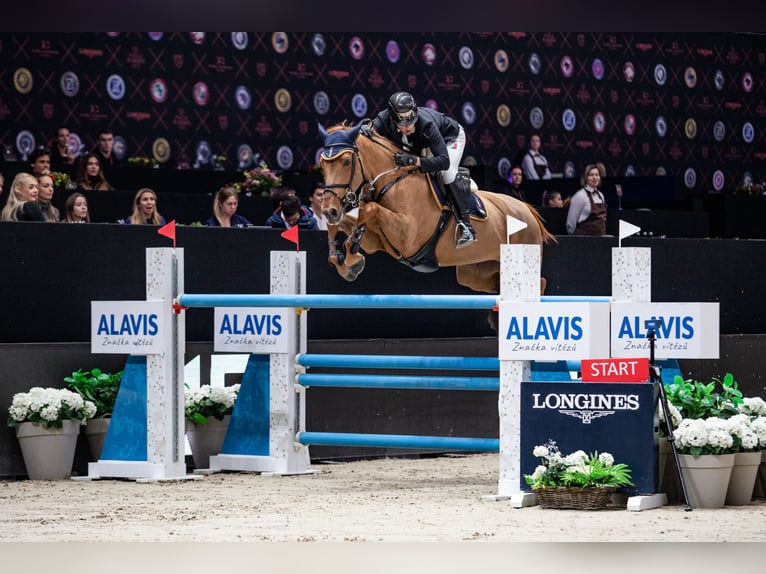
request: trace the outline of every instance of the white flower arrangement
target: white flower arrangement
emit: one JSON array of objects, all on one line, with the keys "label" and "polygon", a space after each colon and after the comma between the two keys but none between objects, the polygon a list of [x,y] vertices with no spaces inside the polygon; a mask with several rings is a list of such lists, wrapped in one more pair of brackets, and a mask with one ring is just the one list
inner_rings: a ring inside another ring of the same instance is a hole
[{"label": "white flower arrangement", "polygon": [[[676,429],[683,419],[683,417],[679,409],[675,405],[668,401],[667,404],[674,430]],[[659,436],[668,436],[667,427],[665,420],[664,410],[658,402],[659,419],[660,423],[659,428]]]},{"label": "white flower arrangement", "polygon": [[689,454],[696,457],[705,454],[717,455],[758,450],[759,438],[758,432],[753,429],[751,418],[743,414],[726,419],[711,417],[704,419],[684,419],[674,432],[675,444],[680,454]]},{"label": "white flower arrangement", "polygon": [[208,385],[203,385],[196,391],[186,389],[184,394],[185,410],[185,418],[191,422],[203,425],[207,424],[207,418],[212,416],[222,421],[225,415],[231,415],[240,389],[240,384],[230,386],[224,387],[212,387]]},{"label": "white flower arrangement", "polygon": [[524,475],[526,482],[534,489],[564,487],[616,487],[633,485],[630,479],[631,472],[627,465],[621,463],[615,464],[613,455],[607,452],[587,454],[580,449],[563,457],[555,441],[550,440],[544,445],[534,446],[533,455],[542,459],[543,464],[537,466],[531,475]]},{"label": "white flower arrangement", "polygon": [[742,404],[738,406],[739,413],[740,412],[751,416],[766,417],[766,401],[759,397],[745,397]]},{"label": "white flower arrangement", "polygon": [[96,406],[92,401],[83,399],[78,393],[64,389],[33,387],[28,392],[15,394],[9,409],[9,415],[8,426],[13,427],[24,422],[30,422],[37,423],[47,428],[62,428],[64,420],[74,420],[83,426],[87,420],[94,417],[96,413]]},{"label": "white flower arrangement", "polygon": [[754,433],[758,439],[759,447],[761,450],[766,449],[766,417],[757,417],[751,421],[751,428]]}]

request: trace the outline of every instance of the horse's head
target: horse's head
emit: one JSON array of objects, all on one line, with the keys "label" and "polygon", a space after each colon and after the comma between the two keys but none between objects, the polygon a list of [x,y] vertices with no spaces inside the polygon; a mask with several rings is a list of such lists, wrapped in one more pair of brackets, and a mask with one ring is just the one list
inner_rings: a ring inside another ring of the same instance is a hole
[{"label": "horse's head", "polygon": [[339,225],[346,212],[358,206],[362,187],[365,183],[365,175],[360,161],[356,141],[364,122],[352,127],[345,124],[340,124],[332,127],[326,131],[323,126],[319,124],[319,131],[324,139],[324,148],[320,161],[324,176],[325,187],[322,205],[322,212],[330,225]]}]

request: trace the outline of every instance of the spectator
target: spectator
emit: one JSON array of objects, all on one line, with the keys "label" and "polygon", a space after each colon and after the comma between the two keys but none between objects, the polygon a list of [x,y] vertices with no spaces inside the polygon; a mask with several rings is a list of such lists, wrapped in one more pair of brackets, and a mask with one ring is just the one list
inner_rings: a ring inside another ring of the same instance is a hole
[{"label": "spectator", "polygon": [[96,153],[89,153],[81,160],[77,170],[76,183],[77,189],[89,191],[96,190],[112,190],[113,188],[107,181],[101,165],[101,161]]},{"label": "spectator", "polygon": [[47,222],[58,222],[60,218],[60,213],[58,209],[52,205],[52,200],[54,192],[54,187],[53,180],[50,174],[46,173],[38,176],[38,192],[37,203]]},{"label": "spectator", "polygon": [[84,194],[77,192],[73,192],[67,199],[64,206],[64,217],[62,221],[68,223],[90,223],[90,217],[88,208],[87,199]]},{"label": "spectator", "polygon": [[549,191],[544,191],[542,195],[542,207],[562,208],[564,207],[564,203],[560,192],[555,190]]},{"label": "spectator", "polygon": [[105,172],[109,173],[111,168],[119,166],[120,162],[115,156],[113,152],[114,140],[114,134],[110,128],[102,128],[97,135],[97,142],[92,152],[99,158],[101,167]]},{"label": "spectator", "polygon": [[54,168],[58,169],[73,165],[75,162],[75,156],[69,148],[70,131],[65,127],[59,127],[56,132],[56,137],[51,143],[51,163]]},{"label": "spectator", "polygon": [[605,169],[602,163],[586,166],[582,182],[584,186],[572,196],[567,216],[566,227],[569,235],[589,235],[598,236],[605,235],[606,227],[607,208],[603,194],[600,190],[602,178],[605,174]]},{"label": "spectator", "polygon": [[317,222],[317,228],[321,230],[327,230],[327,221],[322,212],[322,203],[324,195],[324,189],[325,185],[323,181],[321,181],[316,184],[312,193],[309,199],[309,207],[312,211]]},{"label": "spectator", "polygon": [[[394,154],[395,165],[416,167],[422,173],[440,173],[455,216],[456,222],[454,242],[457,249],[468,246],[476,241],[475,233],[470,221],[469,211],[471,197],[470,180],[460,174],[458,168],[464,152],[466,138],[464,129],[456,119],[426,107],[418,107],[412,95],[406,92],[400,91],[395,93],[389,98],[387,108],[378,113],[373,122],[373,129],[405,150]],[[420,157],[425,151],[430,151],[431,157]]]},{"label": "spectator", "polygon": [[36,177],[28,173],[20,172],[15,177],[11,185],[8,198],[0,216],[0,220],[5,221],[38,221],[45,222],[46,220],[37,203],[38,193],[38,181]]},{"label": "spectator", "polygon": [[239,197],[237,192],[233,187],[227,186],[222,188],[216,193],[213,204],[214,215],[204,222],[206,226],[235,227],[246,227],[252,225],[246,218],[236,213],[238,207]]},{"label": "spectator", "polygon": [[36,148],[29,157],[31,173],[36,177],[44,173],[49,173],[51,168],[51,151],[47,148]]},{"label": "spectator", "polygon": [[524,191],[521,187],[523,176],[522,168],[519,166],[514,166],[508,171],[507,183],[500,189],[500,193],[504,193],[522,201],[526,201],[526,196]]},{"label": "spectator", "polygon": [[551,174],[547,160],[540,152],[541,140],[539,134],[532,134],[529,143],[529,148],[522,161],[523,176],[530,180],[551,179]]},{"label": "spectator", "polygon": [[132,215],[118,222],[125,224],[145,224],[164,225],[166,222],[165,218],[158,213],[157,208],[157,195],[151,188],[141,188],[136,192],[133,202],[133,210]]},{"label": "spectator", "polygon": [[272,204],[272,208],[275,210],[280,206],[282,201],[287,197],[291,195],[297,195],[295,190],[291,188],[285,187],[276,187],[271,189],[269,196]]},{"label": "spectator", "polygon": [[266,221],[266,225],[274,228],[289,229],[296,225],[301,229],[318,230],[317,222],[312,211],[308,208],[300,203],[300,199],[296,195],[292,195],[285,198],[280,205]]}]

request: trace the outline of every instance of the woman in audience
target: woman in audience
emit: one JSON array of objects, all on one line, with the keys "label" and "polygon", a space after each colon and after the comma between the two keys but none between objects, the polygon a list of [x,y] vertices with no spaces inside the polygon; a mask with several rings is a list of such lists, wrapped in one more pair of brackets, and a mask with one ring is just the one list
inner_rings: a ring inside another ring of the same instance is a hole
[{"label": "woman in audience", "polygon": [[236,213],[239,199],[238,194],[233,187],[226,186],[222,188],[216,193],[213,204],[214,215],[204,222],[206,226],[235,227],[246,227],[252,225],[246,218]]},{"label": "woman in audience", "polygon": [[113,188],[107,181],[103,172],[99,156],[93,153],[89,153],[83,158],[78,167],[76,182],[77,188],[81,190],[112,190]]},{"label": "woman in audience", "polygon": [[164,225],[166,222],[165,218],[159,214],[156,207],[157,201],[157,195],[151,188],[141,188],[136,192],[133,202],[133,210],[132,215],[120,221],[120,223],[129,224],[145,224]]},{"label": "woman in audience", "polygon": [[58,222],[60,218],[60,213],[58,209],[52,205],[52,201],[54,190],[53,180],[50,174],[45,173],[38,176],[38,194],[37,203],[47,222]]},{"label": "woman in audience", "polygon": [[0,215],[0,220],[5,221],[38,221],[45,222],[46,220],[37,203],[38,193],[38,179],[29,173],[19,172],[15,177],[11,185],[6,204]]},{"label": "woman in audience", "polygon": [[583,187],[571,197],[567,215],[566,228],[569,235],[580,235],[603,236],[606,232],[607,206],[601,188],[602,179],[605,175],[605,168],[600,162],[586,167],[581,182]]},{"label": "woman in audience", "polygon": [[67,199],[64,206],[64,217],[63,222],[70,223],[90,223],[90,217],[88,209],[87,199],[83,193],[75,192],[70,195]]}]

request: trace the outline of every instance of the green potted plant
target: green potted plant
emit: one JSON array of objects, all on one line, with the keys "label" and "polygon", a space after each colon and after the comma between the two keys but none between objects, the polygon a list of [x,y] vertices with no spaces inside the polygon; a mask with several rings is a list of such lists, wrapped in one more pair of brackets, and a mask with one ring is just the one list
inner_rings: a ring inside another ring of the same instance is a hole
[{"label": "green potted plant", "polygon": [[535,446],[533,454],[541,459],[542,464],[537,466],[533,473],[524,475],[525,481],[531,486],[537,497],[539,504],[544,508],[600,509],[606,507],[614,491],[621,486],[632,486],[631,471],[625,463],[615,463],[613,456],[609,452],[587,454],[580,449],[563,457],[555,441],[549,440],[546,444]]},{"label": "green potted plant", "polygon": [[77,393],[64,389],[35,387],[24,393],[16,393],[9,408],[8,426],[15,427],[27,471],[28,477],[34,480],[48,480],[68,478],[71,474],[80,426],[95,415],[96,407],[94,403],[85,399]]},{"label": "green potted plant", "polygon": [[99,460],[108,428],[109,422],[115,406],[123,374],[122,370],[115,373],[106,373],[96,367],[89,371],[79,369],[63,379],[69,389],[95,404],[96,410],[95,416],[86,424],[86,433],[91,453],[91,459],[95,461]]},{"label": "green potted plant", "polygon": [[186,389],[184,394],[186,427],[186,432],[196,469],[209,468],[209,457],[219,453],[227,431],[229,423],[240,388],[240,383],[225,387],[212,387],[208,385],[203,385],[197,390]]},{"label": "green potted plant", "polygon": [[676,375],[673,382],[665,387],[667,399],[680,410],[684,419],[701,419],[713,417],[726,418],[736,415],[739,411],[739,407],[743,402],[742,394],[738,388],[738,384],[731,373],[727,373],[722,379],[714,377],[706,384],[692,379],[684,380],[680,375]]}]

